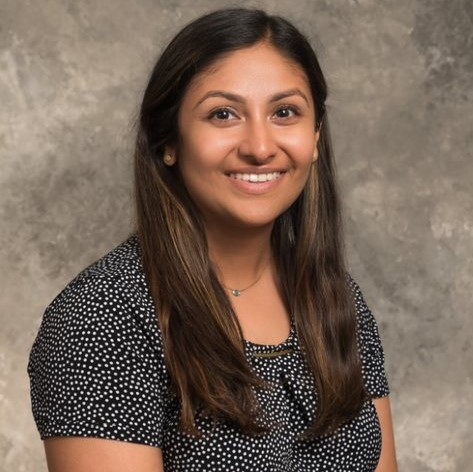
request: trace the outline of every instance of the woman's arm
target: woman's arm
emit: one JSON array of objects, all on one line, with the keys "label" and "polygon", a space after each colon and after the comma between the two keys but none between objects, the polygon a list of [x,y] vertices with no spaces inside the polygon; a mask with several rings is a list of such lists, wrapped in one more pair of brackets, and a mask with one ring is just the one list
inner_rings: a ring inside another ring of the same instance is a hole
[{"label": "woman's arm", "polygon": [[164,472],[161,449],[154,447],[105,439],[85,438],[52,438],[44,441],[49,472]]},{"label": "woman's arm", "polygon": [[376,399],[373,402],[377,411],[380,423],[382,435],[382,449],[380,459],[375,472],[397,472],[397,465],[395,449],[395,444],[393,430],[390,402],[388,397]]}]

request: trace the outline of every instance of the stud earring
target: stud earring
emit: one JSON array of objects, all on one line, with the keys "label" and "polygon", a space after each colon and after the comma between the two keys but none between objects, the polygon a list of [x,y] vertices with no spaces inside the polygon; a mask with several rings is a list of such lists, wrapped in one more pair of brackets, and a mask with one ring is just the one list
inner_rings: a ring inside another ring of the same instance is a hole
[{"label": "stud earring", "polygon": [[166,154],[163,159],[164,162],[167,166],[171,166],[175,164],[176,160],[174,156],[170,154]]}]

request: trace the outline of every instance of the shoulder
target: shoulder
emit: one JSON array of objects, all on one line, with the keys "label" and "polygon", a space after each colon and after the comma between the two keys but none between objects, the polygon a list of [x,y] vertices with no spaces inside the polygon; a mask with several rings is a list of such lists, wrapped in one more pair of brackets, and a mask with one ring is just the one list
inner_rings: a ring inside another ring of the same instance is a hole
[{"label": "shoulder", "polygon": [[374,316],[367,304],[360,287],[351,275],[347,273],[346,276],[347,282],[350,289],[353,302],[356,314],[358,334],[362,338],[370,333],[379,339],[379,334],[377,324]]},{"label": "shoulder", "polygon": [[120,439],[154,445],[161,444],[157,426],[163,421],[168,379],[164,359],[162,340],[155,313],[155,307],[147,287],[141,265],[137,238],[132,237],[76,276],[46,309],[38,334],[31,351],[28,368],[31,384],[31,397],[34,416],[42,437],[65,436],[81,436]]},{"label": "shoulder", "polygon": [[86,294],[91,292],[85,288],[92,286],[104,292],[110,291],[110,295],[119,288],[126,288],[126,290],[119,290],[118,296],[122,297],[133,296],[142,296],[149,295],[141,261],[141,253],[137,236],[132,236],[98,260],[82,271],[69,283],[53,302],[58,303],[82,291]]},{"label": "shoulder", "polygon": [[46,309],[45,319],[58,315],[71,321],[77,317],[90,320],[95,319],[105,321],[109,318],[114,318],[118,323],[120,316],[126,315],[136,318],[145,320],[152,312],[154,315],[154,304],[147,285],[142,265],[138,239],[132,236],[114,249],[78,274],[59,294]]},{"label": "shoulder", "polygon": [[47,357],[50,366],[54,362],[63,363],[63,359],[78,356],[106,353],[115,357],[126,356],[128,349],[132,354],[142,351],[149,351],[161,358],[163,351],[160,331],[157,322],[154,303],[147,286],[141,262],[137,237],[132,237],[77,275],[61,292],[46,309],[31,355],[30,369],[34,369],[38,359]]},{"label": "shoulder", "polygon": [[108,346],[119,345],[120,339],[133,338],[134,342],[142,344],[150,341],[156,346],[160,346],[160,333],[156,320],[154,303],[148,288],[142,267],[138,239],[133,236],[77,275],[61,292],[46,309],[34,349],[41,345],[46,348],[50,344],[61,345],[66,338],[74,343],[67,343],[70,350],[89,343],[99,346],[104,343]]},{"label": "shoulder", "polygon": [[349,289],[350,289],[357,312],[362,312],[366,308],[366,304],[364,300],[363,294],[360,287],[353,277],[348,273],[346,273],[346,278]]},{"label": "shoulder", "polygon": [[384,353],[377,322],[371,310],[366,303],[362,292],[356,281],[352,278],[350,274],[346,274],[347,282],[350,288],[354,305],[356,315],[357,333],[357,342],[365,385],[368,391],[373,398],[383,397],[389,395],[389,389],[386,377],[384,364],[385,360]]}]

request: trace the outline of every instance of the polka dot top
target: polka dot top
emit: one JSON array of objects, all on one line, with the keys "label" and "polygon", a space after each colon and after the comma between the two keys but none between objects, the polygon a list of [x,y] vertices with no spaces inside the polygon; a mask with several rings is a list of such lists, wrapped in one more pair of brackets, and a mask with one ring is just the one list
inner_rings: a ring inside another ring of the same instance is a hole
[{"label": "polka dot top", "polygon": [[[279,345],[259,345],[245,341],[247,360],[258,374],[274,386],[256,393],[263,410],[274,426],[269,432],[257,437],[247,435],[231,424],[214,424],[208,419],[198,418],[195,425],[203,433],[200,437],[190,436],[178,430],[179,404],[170,393],[170,381],[164,360],[162,338],[156,319],[153,302],[143,273],[137,237],[132,237],[77,276],[55,299],[47,309],[32,349],[28,368],[31,384],[32,409],[41,438],[73,436],[103,438],[148,445],[162,448],[166,472],[228,471],[253,472],[339,471],[343,472],[374,471],[378,462],[381,448],[381,432],[373,401],[367,401],[358,416],[340,428],[336,434],[323,436],[313,440],[302,440],[300,436],[314,420],[317,393],[314,382],[304,362],[296,331],[293,326],[287,340]],[[374,399],[389,394],[384,368],[384,357],[375,321],[356,283],[349,279],[358,315],[358,340],[366,388]]]}]

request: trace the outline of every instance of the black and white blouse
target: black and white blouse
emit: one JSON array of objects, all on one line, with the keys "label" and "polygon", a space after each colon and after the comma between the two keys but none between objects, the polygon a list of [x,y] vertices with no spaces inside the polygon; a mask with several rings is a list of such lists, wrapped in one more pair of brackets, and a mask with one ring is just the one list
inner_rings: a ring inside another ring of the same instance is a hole
[{"label": "black and white blouse", "polygon": [[[324,436],[314,440],[301,440],[300,436],[313,421],[317,394],[313,379],[306,367],[294,326],[286,341],[279,345],[260,345],[245,341],[245,348],[248,361],[257,373],[272,384],[272,388],[256,392],[266,416],[275,426],[269,432],[257,437],[248,436],[229,424],[214,424],[209,420],[197,418],[197,427],[203,433],[200,437],[190,436],[178,430],[179,404],[170,393],[170,381],[164,360],[162,338],[155,314],[155,308],[143,273],[137,237],[132,237],[76,277],[55,299],[47,309],[32,349],[28,368],[31,384],[32,409],[41,438],[73,436],[103,438],[143,444],[162,448],[166,472],[226,471],[255,472],[337,471],[341,472],[374,471],[378,462],[381,448],[381,433],[378,418],[372,401],[367,401],[358,417],[345,424],[336,434]],[[373,398],[385,397],[389,393],[384,367],[384,357],[375,320],[364,301],[359,287],[350,280],[358,315],[358,338],[366,389]]]}]

